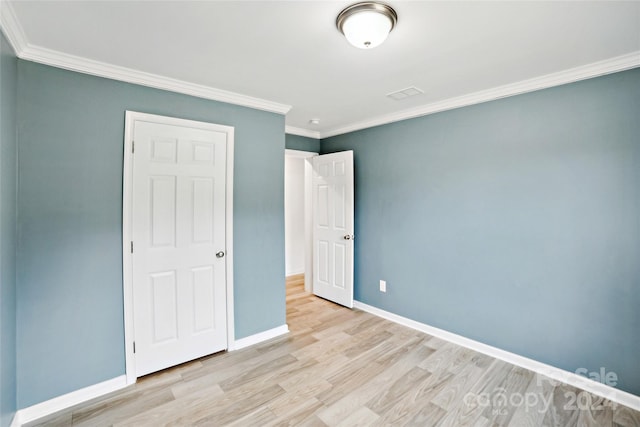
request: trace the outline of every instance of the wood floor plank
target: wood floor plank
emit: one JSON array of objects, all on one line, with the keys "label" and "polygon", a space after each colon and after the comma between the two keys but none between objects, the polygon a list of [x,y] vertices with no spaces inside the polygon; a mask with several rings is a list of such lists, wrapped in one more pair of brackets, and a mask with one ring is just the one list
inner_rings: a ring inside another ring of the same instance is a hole
[{"label": "wood floor plank", "polygon": [[498,386],[497,391],[504,396],[504,400],[499,400],[499,406],[496,408],[488,408],[483,415],[487,419],[494,424],[503,425],[508,425],[519,405],[524,403],[524,394],[534,376],[533,372],[520,367],[512,366],[505,377],[503,382]]},{"label": "wood floor plank", "polygon": [[332,372],[343,366],[349,362],[349,359],[340,354],[335,354],[333,357],[324,359],[309,368],[293,374],[281,379],[278,384],[288,392],[293,393],[303,388],[315,387],[319,383],[328,383],[324,377],[327,372]]},{"label": "wood floor plank", "polygon": [[[263,359],[262,355],[254,348],[243,349],[233,353],[224,352],[215,357],[211,357],[202,363],[202,368],[198,371],[192,371],[181,374],[182,381],[188,381],[199,378],[204,374],[213,374],[215,378],[222,379],[235,375],[229,371],[233,368],[239,370],[246,369],[249,367],[259,364]],[[220,375],[221,373],[226,375]]]},{"label": "wood floor plank", "polygon": [[228,424],[229,427],[263,426],[267,425],[276,419],[276,417],[268,406],[262,406],[255,411]]},{"label": "wood floor plank", "polygon": [[293,392],[287,390],[287,393],[274,400],[269,403],[269,407],[276,416],[286,419],[291,414],[297,413],[299,409],[308,406],[309,401],[310,402],[314,403],[319,402],[316,398],[317,395],[331,389],[332,385],[325,380],[319,380],[310,385],[305,385],[304,387],[300,387]]},{"label": "wood floor plank", "polygon": [[446,388],[440,391],[432,400],[433,403],[441,407],[448,412],[457,407],[464,402],[463,399],[465,395],[478,380],[479,380],[483,373],[482,369],[479,368],[473,364],[467,364],[448,384]]},{"label": "wood floor plank", "polygon": [[112,424],[133,417],[141,411],[160,406],[175,399],[169,388],[165,388],[156,392],[137,396],[130,396],[123,401],[113,401],[97,409],[91,409],[86,411],[80,410],[73,413],[72,422],[72,426],[83,426],[92,427],[98,425]]},{"label": "wood floor plank", "polygon": [[320,361],[331,357],[336,354],[342,354],[345,349],[350,345],[351,336],[341,331],[338,331],[328,336],[322,337],[315,334],[313,335],[317,340],[316,342],[299,349],[294,350],[291,354],[298,358],[313,357]]},{"label": "wood floor plank", "polygon": [[211,408],[208,415],[202,418],[196,419],[190,414],[176,421],[175,425],[213,426],[214,425],[227,425],[251,413],[267,403],[271,400],[281,395],[286,392],[281,387],[276,384],[266,388],[259,389],[255,392],[241,400],[236,401],[229,405],[222,408],[214,407]]},{"label": "wood floor plank", "polygon": [[583,391],[583,396],[580,397],[578,422],[580,426],[591,427],[613,427],[613,413],[611,406],[607,405],[604,398],[594,396]]},{"label": "wood floor plank", "polygon": [[[224,393],[217,383],[214,386],[197,388],[190,393],[163,404],[146,409],[142,408],[135,414],[124,419],[120,419],[112,417],[103,425],[112,425],[115,427],[149,426],[170,423],[174,418],[178,418],[185,412],[192,414],[201,413],[203,416],[208,413],[208,407],[213,398],[224,396]],[[94,418],[90,420],[96,424],[93,425],[100,425],[99,420]]]},{"label": "wood floor plank", "polygon": [[190,381],[183,381],[172,386],[171,389],[174,398],[179,399],[186,396],[192,395],[192,394],[204,389],[211,390],[212,394],[215,389],[215,393],[224,394],[224,392],[220,387],[214,375],[209,375],[203,374],[203,376],[194,379]]},{"label": "wood floor plank", "polygon": [[382,390],[384,389],[397,378],[400,377],[413,368],[422,360],[435,350],[421,346],[416,346],[410,351],[403,354],[394,361],[389,367],[348,395],[339,400],[322,411],[318,415],[323,421],[329,425],[335,425],[339,423],[353,412],[354,407],[359,407],[363,406]]},{"label": "wood floor plank", "polygon": [[570,396],[579,394],[579,389],[568,385],[560,384],[554,388],[552,404],[547,412],[544,420],[544,424],[550,426],[563,426],[578,425],[578,421],[579,413],[576,407],[572,407],[570,398]]},{"label": "wood floor plank", "polygon": [[73,410],[66,410],[55,414],[44,417],[40,420],[38,425],[42,426],[51,427],[66,427],[72,425],[72,420]]},{"label": "wood floor plank", "polygon": [[327,425],[314,415],[312,415],[304,420],[297,424],[298,427],[328,427]]},{"label": "wood floor plank", "polygon": [[458,372],[465,367],[466,363],[468,360],[460,355],[465,355],[469,358],[471,357],[466,349],[463,348],[452,343],[449,343],[439,348],[429,357],[424,360],[419,366],[424,369],[432,373],[446,369],[454,373]]},{"label": "wood floor plank", "polygon": [[315,336],[318,336],[318,332],[337,326],[342,332],[352,324],[351,322],[356,321],[360,318],[369,316],[368,314],[358,310],[339,310],[337,311],[332,311],[325,314],[321,314],[316,318],[318,323],[314,328],[316,332]]},{"label": "wood floor plank", "polygon": [[384,330],[387,325],[387,321],[379,317],[372,316],[362,316],[360,321],[354,325],[344,330],[344,332],[350,335],[355,336],[361,333],[365,333],[368,336],[374,335],[379,331]]},{"label": "wood floor plank", "polygon": [[335,425],[338,427],[364,427],[373,425],[379,418],[377,414],[366,407],[360,407],[359,409],[352,413],[343,420]]},{"label": "wood floor plank", "polygon": [[[527,427],[557,426],[640,427],[640,413],[570,386],[543,379],[524,369],[358,310],[350,310],[305,292],[303,275],[288,279],[286,293],[289,334],[238,351],[218,353],[141,378],[133,386],[39,420],[31,425],[55,427],[80,426],[154,427],[159,426],[306,426],[315,427],[338,426],[434,426],[477,427],[500,426]],[[525,404],[518,399],[538,398]],[[502,393],[507,401],[497,400]]]},{"label": "wood floor plank", "polygon": [[385,341],[392,337],[392,334],[386,331],[381,331],[381,332],[370,335],[372,336],[360,337],[352,340],[353,345],[351,345],[343,351],[343,354],[349,358],[356,358],[376,347]]},{"label": "wood floor plank", "polygon": [[434,349],[438,349],[449,343],[449,342],[440,338],[431,336],[426,344],[430,347]]},{"label": "wood floor plank", "polygon": [[306,347],[318,341],[318,339],[313,336],[313,329],[309,328],[305,330],[299,330],[294,334],[287,334],[284,336],[271,340],[266,344],[256,349],[261,353],[268,353],[276,350],[280,351],[284,350],[288,353],[292,353],[299,349]]},{"label": "wood floor plank", "polygon": [[382,365],[374,363],[362,363],[355,369],[347,369],[343,370],[338,374],[327,379],[334,386],[329,390],[318,395],[318,397],[327,406],[336,402],[345,396],[349,395],[353,391],[366,382],[371,378],[384,370]]},{"label": "wood floor plank", "polygon": [[287,354],[267,362],[233,377],[225,379],[219,383],[221,388],[226,392],[233,389],[253,382],[265,375],[269,375],[276,371],[289,366],[298,361],[294,356]]},{"label": "wood floor plank", "polygon": [[[439,423],[438,426],[472,426],[478,424],[484,424],[486,419],[483,414],[489,408],[493,408],[493,404],[498,386],[503,383],[509,371],[514,366],[494,359],[492,363],[486,367],[478,380],[468,389],[445,415]],[[449,386],[448,384],[445,390],[448,390]],[[456,381],[455,376],[452,382]],[[472,363],[473,366],[478,366]]]},{"label": "wood floor plank", "polygon": [[365,406],[378,415],[386,413],[389,409],[396,405],[405,395],[415,389],[430,373],[422,368],[416,366],[400,377],[389,386],[382,390],[368,402]]},{"label": "wood floor plank", "polygon": [[613,422],[615,427],[636,427],[640,426],[640,412],[631,409],[620,405],[613,406]]},{"label": "wood floor plank", "polygon": [[411,335],[405,338],[395,335],[386,343],[392,346],[389,351],[384,353],[375,359],[375,362],[385,365],[389,365],[396,362],[406,354],[410,353],[419,348],[419,353],[423,359],[428,357],[434,350],[422,345],[423,341],[422,337],[411,336]]},{"label": "wood floor plank", "polygon": [[513,426],[530,427],[542,426],[545,414],[548,408],[548,405],[552,398],[552,394],[554,387],[552,382],[538,374],[534,374],[527,389],[524,393],[524,403],[517,408],[509,424]]},{"label": "wood floor plank", "polygon": [[[404,393],[393,396],[391,405],[387,406],[384,411],[377,409],[376,411],[380,416],[373,426],[381,426],[396,425],[401,426],[410,422],[423,407],[427,405],[418,392],[419,387],[415,386],[407,389]],[[425,371],[424,377],[430,377],[432,374]],[[415,383],[416,386],[420,381],[417,377]],[[417,367],[415,369],[422,369]]]},{"label": "wood floor plank", "polygon": [[314,398],[309,398],[293,407],[287,412],[280,415],[273,423],[269,423],[269,425],[278,426],[296,426],[307,423],[317,423],[316,412],[324,406],[322,402]]},{"label": "wood floor plank", "polygon": [[447,412],[440,407],[431,403],[427,403],[427,404],[420,406],[410,419],[404,424],[405,426],[418,427],[433,426],[437,425]]}]

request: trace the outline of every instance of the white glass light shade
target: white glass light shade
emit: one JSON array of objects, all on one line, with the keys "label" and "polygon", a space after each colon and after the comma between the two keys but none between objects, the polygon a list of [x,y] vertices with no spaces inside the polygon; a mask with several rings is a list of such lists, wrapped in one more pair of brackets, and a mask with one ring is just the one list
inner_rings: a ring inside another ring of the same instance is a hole
[{"label": "white glass light shade", "polygon": [[397,22],[397,15],[394,9],[387,5],[373,1],[366,1],[351,5],[340,12],[336,20],[336,26],[353,46],[363,49],[369,49],[377,46],[384,42],[396,24]]},{"label": "white glass light shade", "polygon": [[347,40],[354,46],[363,49],[367,49],[375,47],[384,42],[388,36],[392,28],[392,22],[388,17],[375,11],[363,11],[355,14],[348,17],[343,24],[342,29]]}]

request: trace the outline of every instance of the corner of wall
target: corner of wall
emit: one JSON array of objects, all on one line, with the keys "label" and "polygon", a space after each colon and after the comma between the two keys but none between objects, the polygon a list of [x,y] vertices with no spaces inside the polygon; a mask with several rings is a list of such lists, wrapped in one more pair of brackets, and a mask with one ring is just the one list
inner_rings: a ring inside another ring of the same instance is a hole
[{"label": "corner of wall", "polygon": [[0,33],[0,91],[2,95],[0,99],[0,207],[0,286],[0,426],[5,427],[10,425],[17,409],[16,398],[16,281],[17,192],[17,168],[16,164],[17,142],[16,126],[17,84],[17,58],[11,45],[1,30]]}]

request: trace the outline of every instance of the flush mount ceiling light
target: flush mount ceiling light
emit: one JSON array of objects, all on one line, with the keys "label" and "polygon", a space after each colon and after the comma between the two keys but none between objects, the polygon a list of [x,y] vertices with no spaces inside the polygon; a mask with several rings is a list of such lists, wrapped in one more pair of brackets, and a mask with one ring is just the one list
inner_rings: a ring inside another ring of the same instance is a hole
[{"label": "flush mount ceiling light", "polygon": [[336,26],[353,46],[363,49],[369,49],[377,46],[386,40],[387,36],[397,23],[397,15],[394,9],[387,5],[375,2],[360,2],[352,5],[341,11],[336,20]]}]

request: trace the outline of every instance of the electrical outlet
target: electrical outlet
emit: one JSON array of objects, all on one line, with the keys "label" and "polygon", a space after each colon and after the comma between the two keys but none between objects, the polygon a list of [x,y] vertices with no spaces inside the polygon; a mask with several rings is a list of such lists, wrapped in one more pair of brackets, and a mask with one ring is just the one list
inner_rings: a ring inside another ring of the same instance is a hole
[{"label": "electrical outlet", "polygon": [[379,284],[380,290],[380,292],[386,292],[386,281],[384,280],[380,280]]}]

